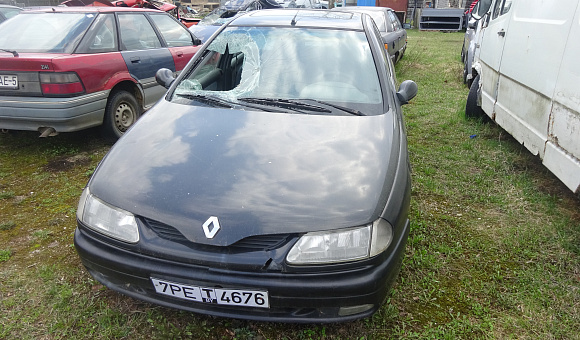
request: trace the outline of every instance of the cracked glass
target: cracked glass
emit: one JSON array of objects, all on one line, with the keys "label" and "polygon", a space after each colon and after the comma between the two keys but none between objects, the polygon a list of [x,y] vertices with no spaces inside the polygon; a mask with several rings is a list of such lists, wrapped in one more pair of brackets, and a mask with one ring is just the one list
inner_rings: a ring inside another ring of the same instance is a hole
[{"label": "cracked glass", "polygon": [[[228,27],[210,43],[192,72],[177,85],[172,97],[172,101],[194,105],[198,104],[190,98],[197,96],[208,96],[235,103],[240,99],[249,98],[312,100],[330,102],[348,107],[382,110],[382,93],[377,72],[369,44],[363,31],[269,27]],[[367,114],[378,114],[378,112],[371,112]]]}]

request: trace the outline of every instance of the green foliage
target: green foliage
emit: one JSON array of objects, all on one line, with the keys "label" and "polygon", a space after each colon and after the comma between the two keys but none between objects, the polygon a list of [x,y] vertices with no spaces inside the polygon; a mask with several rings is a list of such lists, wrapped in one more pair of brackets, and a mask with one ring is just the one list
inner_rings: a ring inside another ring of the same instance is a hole
[{"label": "green foliage", "polygon": [[4,249],[0,249],[0,262],[4,262],[9,260],[12,254],[10,250]]}]

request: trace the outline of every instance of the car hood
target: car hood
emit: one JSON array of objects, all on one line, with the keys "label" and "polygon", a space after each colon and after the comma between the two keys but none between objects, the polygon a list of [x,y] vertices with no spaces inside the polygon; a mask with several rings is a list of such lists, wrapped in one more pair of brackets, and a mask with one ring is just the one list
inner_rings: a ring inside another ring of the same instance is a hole
[{"label": "car hood", "polygon": [[[143,117],[113,147],[95,172],[89,184],[91,193],[109,204],[174,227],[192,242],[226,246],[248,236],[267,234],[298,233],[363,225],[374,220],[383,212],[392,183],[398,158],[401,137],[397,119],[393,113],[374,116],[338,116],[291,114],[213,108],[176,104],[162,100]],[[212,216],[218,218],[221,229],[213,239],[205,238],[202,226]]]}]

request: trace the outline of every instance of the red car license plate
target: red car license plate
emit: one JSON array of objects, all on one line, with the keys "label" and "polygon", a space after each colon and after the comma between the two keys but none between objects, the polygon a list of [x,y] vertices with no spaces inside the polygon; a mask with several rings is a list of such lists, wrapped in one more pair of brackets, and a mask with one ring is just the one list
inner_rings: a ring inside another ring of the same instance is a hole
[{"label": "red car license plate", "polygon": [[18,89],[18,80],[17,76],[13,75],[0,75],[0,88]]}]

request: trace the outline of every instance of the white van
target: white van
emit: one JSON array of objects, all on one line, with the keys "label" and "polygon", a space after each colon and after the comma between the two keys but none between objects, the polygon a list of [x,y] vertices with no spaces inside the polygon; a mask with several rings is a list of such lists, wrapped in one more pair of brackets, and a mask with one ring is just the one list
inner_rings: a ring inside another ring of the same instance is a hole
[{"label": "white van", "polygon": [[480,0],[479,12],[473,14],[484,20],[479,50],[476,54],[472,72],[475,77],[467,100],[466,111],[467,116],[477,116],[485,114],[508,132],[531,152],[542,159],[544,165],[575,193],[580,193],[580,2],[576,0]]}]

